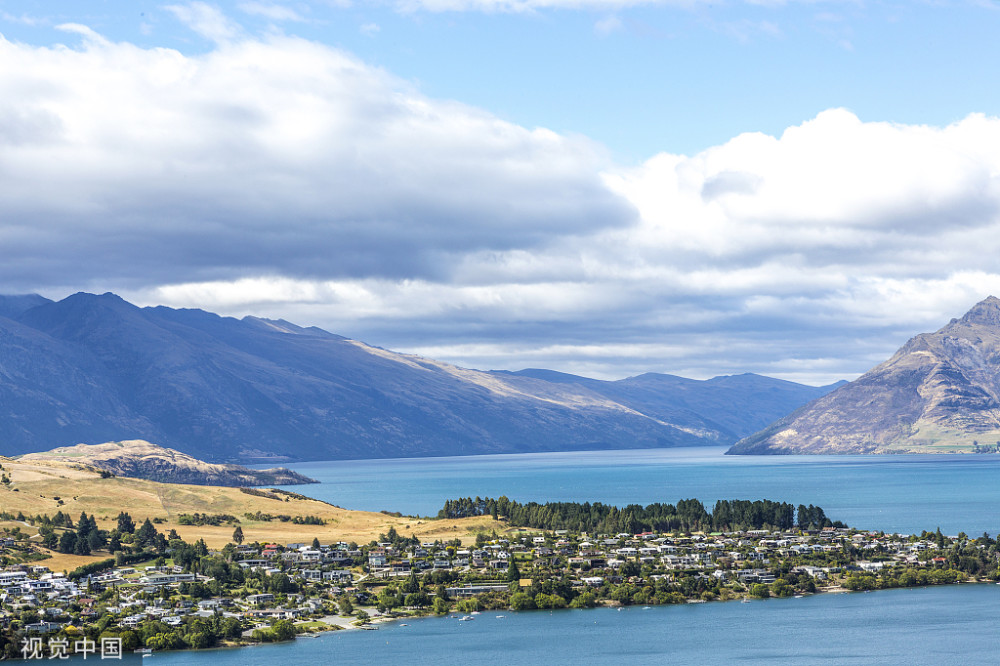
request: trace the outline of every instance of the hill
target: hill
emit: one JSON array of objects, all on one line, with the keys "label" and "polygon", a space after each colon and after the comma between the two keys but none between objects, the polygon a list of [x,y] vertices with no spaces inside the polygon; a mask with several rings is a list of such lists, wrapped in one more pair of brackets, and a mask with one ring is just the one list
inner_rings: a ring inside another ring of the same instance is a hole
[{"label": "hill", "polygon": [[9,455],[43,451],[69,444],[144,439],[215,463],[425,456],[729,444],[759,428],[759,419],[773,420],[826,390],[749,375],[698,382],[665,375],[646,375],[616,382],[516,373],[479,372],[416,356],[391,352],[315,328],[252,317],[236,319],[198,310],[136,307],[113,294],[76,294],[55,303],[37,296],[0,298],[0,403],[6,407],[0,422],[0,452]]},{"label": "hill", "polygon": [[907,342],[892,357],[860,377],[733,445],[729,454],[816,453],[896,453],[969,452],[987,449],[1000,450],[1000,299],[991,296],[936,332],[918,335]]},{"label": "hill", "polygon": [[40,453],[27,454],[19,457],[20,461],[61,460],[83,464],[120,476],[169,483],[239,487],[309,484],[319,482],[284,468],[256,470],[237,465],[207,463],[175,450],[158,446],[142,440],[131,440],[91,445],[81,444],[71,447],[63,447]]},{"label": "hill", "polygon": [[[124,511],[140,522],[149,517],[163,533],[175,529],[189,544],[203,537],[210,547],[221,547],[232,540],[233,524],[218,525],[193,523],[184,517],[199,514],[210,516],[231,516],[238,520],[248,542],[309,542],[317,536],[324,544],[341,540],[363,543],[376,539],[393,527],[400,533],[430,540],[474,537],[476,531],[497,529],[497,524],[490,518],[447,520],[427,519],[345,509],[295,494],[261,491],[249,494],[237,488],[163,483],[120,477],[102,478],[99,472],[82,463],[63,460],[23,460],[0,457],[0,467],[10,483],[0,483],[0,508],[8,514],[41,515],[55,516],[60,511],[76,520],[82,511],[94,515],[101,530],[114,528],[119,513]],[[323,524],[308,524],[282,518],[311,517],[320,519]],[[83,563],[74,561],[70,568]]]}]

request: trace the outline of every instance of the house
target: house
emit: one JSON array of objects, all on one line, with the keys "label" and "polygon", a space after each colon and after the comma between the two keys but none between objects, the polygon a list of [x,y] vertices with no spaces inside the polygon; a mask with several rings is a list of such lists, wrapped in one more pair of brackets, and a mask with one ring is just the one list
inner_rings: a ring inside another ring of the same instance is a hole
[{"label": "house", "polygon": [[507,585],[496,585],[481,584],[477,585],[468,585],[456,587],[451,587],[445,588],[449,597],[458,598],[466,598],[490,592],[505,591],[508,589]]},{"label": "house", "polygon": [[269,603],[273,603],[275,599],[275,595],[268,593],[263,593],[259,594],[249,595],[246,598],[247,602],[258,607]]},{"label": "house", "polygon": [[332,570],[330,571],[324,571],[322,575],[323,580],[333,581],[351,584],[353,577],[351,571],[347,570]]},{"label": "house", "polygon": [[183,582],[194,582],[196,578],[194,573],[183,573],[179,574],[169,573],[156,573],[142,577],[139,581],[146,585],[160,586]]}]

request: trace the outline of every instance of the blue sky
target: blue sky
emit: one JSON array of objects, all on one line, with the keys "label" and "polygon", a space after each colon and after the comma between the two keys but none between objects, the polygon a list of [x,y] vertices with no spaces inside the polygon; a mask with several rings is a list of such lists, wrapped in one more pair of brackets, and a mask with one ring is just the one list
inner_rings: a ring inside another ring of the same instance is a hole
[{"label": "blue sky", "polygon": [[915,333],[938,328],[990,293],[1000,293],[1000,88],[996,84],[1000,4],[992,2],[736,2],[592,0],[408,0],[377,2],[0,2],[0,292],[34,291],[56,298],[78,290],[115,291],[135,302],[280,317],[392,348],[481,368],[547,367],[610,379],[652,370],[699,377],[750,371],[814,383],[858,376]]}]

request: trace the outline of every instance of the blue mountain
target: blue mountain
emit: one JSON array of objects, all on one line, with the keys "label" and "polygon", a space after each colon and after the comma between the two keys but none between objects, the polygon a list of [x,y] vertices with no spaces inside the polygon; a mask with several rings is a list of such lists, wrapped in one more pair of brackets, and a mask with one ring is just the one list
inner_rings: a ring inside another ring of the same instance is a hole
[{"label": "blue mountain", "polygon": [[0,454],[13,455],[80,443],[143,439],[211,461],[252,463],[269,461],[428,456],[730,444],[828,391],[832,387],[816,388],[751,374],[700,381],[652,373],[611,383],[538,369],[512,373],[469,370],[429,359],[387,351],[313,327],[304,328],[283,320],[223,317],[201,310],[137,307],[115,295],[79,293],[57,302],[37,296],[0,296]]}]

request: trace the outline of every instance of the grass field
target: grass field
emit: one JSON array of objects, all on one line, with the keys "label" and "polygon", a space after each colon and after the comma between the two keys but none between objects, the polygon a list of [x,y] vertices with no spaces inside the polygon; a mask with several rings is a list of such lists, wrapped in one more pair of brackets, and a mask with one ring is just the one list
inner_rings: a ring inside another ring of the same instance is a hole
[{"label": "grass field", "polygon": [[[422,540],[449,539],[473,540],[478,531],[502,530],[503,526],[487,517],[452,520],[400,518],[380,513],[346,510],[315,500],[264,498],[244,493],[236,488],[155,483],[151,481],[115,477],[102,479],[98,473],[69,462],[24,462],[0,457],[4,472],[12,481],[7,485],[0,484],[0,510],[15,514],[22,511],[25,515],[68,513],[75,521],[82,511],[95,516],[100,529],[112,529],[120,512],[127,511],[138,524],[147,518],[163,520],[155,526],[163,533],[173,528],[188,543],[202,538],[210,548],[220,548],[232,540],[233,526],[208,526],[180,525],[177,520],[180,514],[229,514],[239,518],[246,542],[308,543],[317,537],[323,544],[339,541],[365,543],[377,538],[393,527],[403,536],[415,535]],[[315,516],[326,520],[326,525],[302,525],[289,522],[248,520],[244,514],[257,512],[295,516]],[[80,564],[107,556],[83,557],[55,554],[53,559],[39,562],[55,570],[72,569]],[[23,531],[36,532],[33,528],[19,525]],[[0,525],[13,528],[16,524],[7,522]]]},{"label": "grass field", "polygon": [[881,447],[875,452],[880,453],[973,453],[976,444],[983,446],[995,446],[1000,443],[1000,431],[991,431],[972,433],[944,428],[936,424],[918,420],[914,425],[912,434],[906,438]]}]

